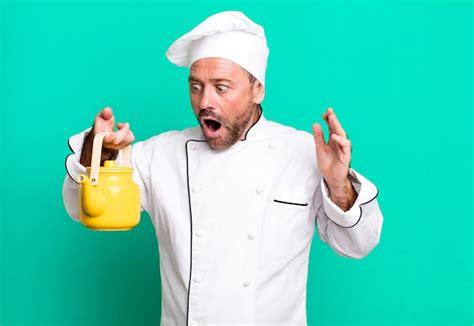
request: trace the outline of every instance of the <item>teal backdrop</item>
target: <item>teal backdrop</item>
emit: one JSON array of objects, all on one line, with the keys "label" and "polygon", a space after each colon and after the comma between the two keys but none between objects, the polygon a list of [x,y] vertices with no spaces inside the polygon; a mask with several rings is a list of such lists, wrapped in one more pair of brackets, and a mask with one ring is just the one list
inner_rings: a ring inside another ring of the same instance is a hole
[{"label": "teal backdrop", "polygon": [[138,141],[168,130],[197,125],[188,100],[187,70],[170,64],[164,54],[170,44],[209,15],[224,10],[241,10],[265,28],[270,50],[266,96],[263,106],[267,118],[310,132],[312,122],[322,122],[321,113],[329,106],[334,107],[353,144],[352,166],[375,183],[380,191],[378,199],[385,217],[380,244],[362,261],[340,257],[315,235],[311,251],[307,298],[307,312],[309,325],[473,325],[472,158],[473,145],[472,118],[473,9],[471,1],[234,1],[3,1],[0,6],[0,169],[0,274],[0,325],[159,325],[161,292],[157,239],[148,215],[143,214],[140,226],[126,233],[96,233],[71,220],[64,210],[61,193],[68,137],[91,125],[95,113],[107,105],[112,107],[119,121],[129,121]]}]

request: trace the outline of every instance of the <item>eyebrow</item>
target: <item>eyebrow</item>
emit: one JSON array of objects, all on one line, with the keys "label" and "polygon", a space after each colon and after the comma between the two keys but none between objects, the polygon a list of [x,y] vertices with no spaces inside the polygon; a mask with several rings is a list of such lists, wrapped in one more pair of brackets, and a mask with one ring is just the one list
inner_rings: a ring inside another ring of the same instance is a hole
[{"label": "eyebrow", "polygon": [[[201,80],[193,76],[189,76],[188,78],[188,82],[192,82],[193,81],[201,83],[204,83]],[[230,83],[234,83],[230,80],[225,78],[215,78],[217,79],[213,79],[211,80],[215,82],[224,81]]]}]

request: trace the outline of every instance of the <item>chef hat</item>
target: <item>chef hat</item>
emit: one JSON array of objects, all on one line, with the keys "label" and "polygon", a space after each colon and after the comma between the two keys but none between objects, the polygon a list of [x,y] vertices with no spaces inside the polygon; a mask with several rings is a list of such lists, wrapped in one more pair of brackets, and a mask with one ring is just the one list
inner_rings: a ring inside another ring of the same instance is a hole
[{"label": "chef hat", "polygon": [[167,58],[176,65],[189,67],[196,61],[203,58],[218,57],[230,60],[239,65],[250,73],[263,85],[265,84],[265,75],[269,51],[264,33],[263,27],[255,23],[239,11],[225,11],[213,15],[209,17],[189,32],[185,34],[175,41],[169,48],[166,53]]}]

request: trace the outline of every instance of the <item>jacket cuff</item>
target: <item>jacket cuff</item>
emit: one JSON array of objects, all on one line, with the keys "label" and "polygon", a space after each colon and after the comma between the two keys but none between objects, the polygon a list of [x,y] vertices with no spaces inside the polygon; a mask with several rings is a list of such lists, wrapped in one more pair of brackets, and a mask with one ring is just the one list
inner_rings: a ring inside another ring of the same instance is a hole
[{"label": "jacket cuff", "polygon": [[359,221],[362,215],[362,210],[361,206],[375,199],[378,194],[378,190],[375,185],[353,169],[349,169],[349,178],[358,195],[353,205],[349,210],[345,212],[330,199],[329,194],[329,190],[322,176],[321,179],[321,189],[323,197],[323,206],[326,214],[330,220],[340,227],[349,228],[354,227]]},{"label": "jacket cuff", "polygon": [[68,175],[74,182],[78,183],[77,178],[80,174],[86,173],[86,167],[80,163],[80,159],[85,136],[87,135],[92,128],[88,128],[82,132],[73,136],[68,139],[68,145],[72,153],[67,156],[65,161],[65,165],[66,171]]}]

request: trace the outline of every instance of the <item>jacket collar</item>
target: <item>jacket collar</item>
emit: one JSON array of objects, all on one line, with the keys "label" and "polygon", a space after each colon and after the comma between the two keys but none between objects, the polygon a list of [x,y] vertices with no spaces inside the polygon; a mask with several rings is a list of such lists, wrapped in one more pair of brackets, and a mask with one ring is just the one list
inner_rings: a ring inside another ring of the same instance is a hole
[{"label": "jacket collar", "polygon": [[260,114],[257,120],[247,131],[244,137],[241,141],[243,141],[257,139],[261,134],[265,124],[266,124],[266,120],[263,114],[263,107],[260,111]]}]

